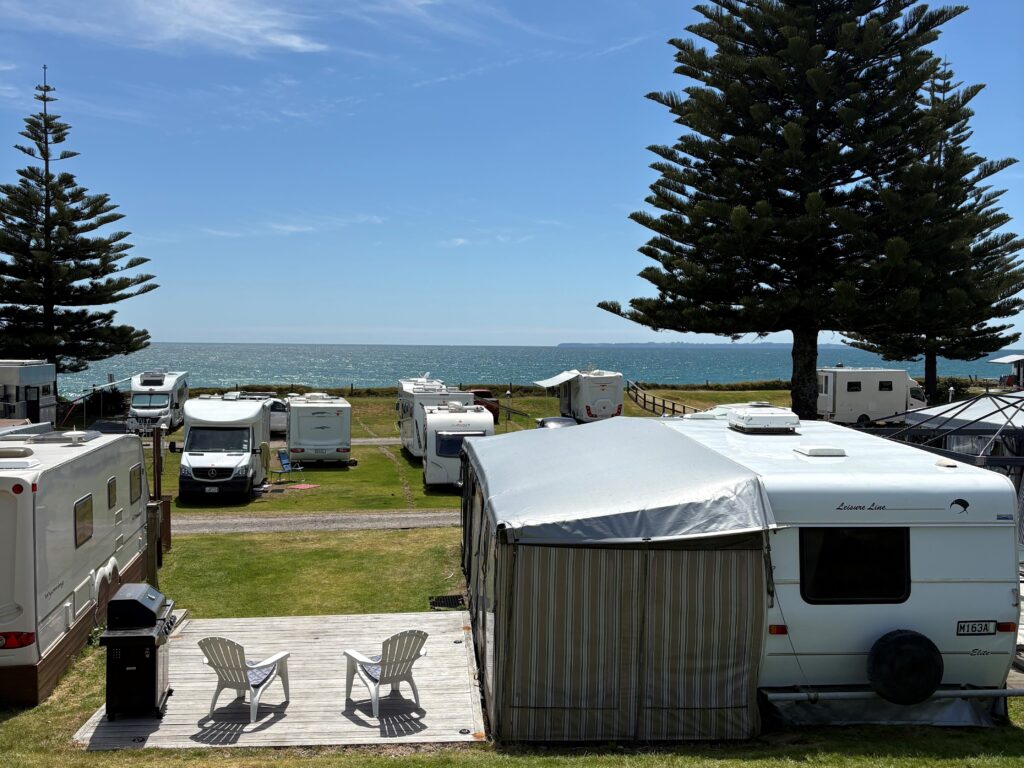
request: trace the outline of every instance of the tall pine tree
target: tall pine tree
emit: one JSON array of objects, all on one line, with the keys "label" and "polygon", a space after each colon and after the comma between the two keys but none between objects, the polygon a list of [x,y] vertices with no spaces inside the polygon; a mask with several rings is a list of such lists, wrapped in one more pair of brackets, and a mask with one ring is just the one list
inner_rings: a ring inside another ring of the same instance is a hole
[{"label": "tall pine tree", "polygon": [[657,288],[657,297],[632,299],[625,310],[615,301],[601,302],[600,307],[654,329],[729,335],[793,332],[792,402],[802,418],[816,417],[817,337],[822,330],[860,331],[872,320],[872,308],[858,292],[866,273],[887,257],[876,242],[878,186],[913,159],[911,148],[935,128],[921,117],[916,97],[937,67],[926,47],[936,40],[940,26],[966,9],[958,7],[931,10],[913,0],[715,0],[696,8],[704,20],[686,29],[715,47],[711,53],[691,40],[674,39],[676,72],[690,81],[683,92],[650,93],[649,98],[666,107],[686,132],[673,146],[650,147],[660,160],[651,166],[661,174],[646,202],[660,213],[636,212],[631,218],[655,233],[640,252],[657,263],[639,273]]},{"label": "tall pine tree", "polygon": [[79,153],[57,149],[66,140],[70,126],[49,110],[54,89],[46,83],[44,70],[44,83],[36,87],[35,100],[42,104],[40,111],[24,119],[25,129],[20,133],[30,144],[15,147],[40,164],[18,170],[18,183],[0,185],[0,358],[42,358],[56,364],[58,371],[80,371],[93,361],[136,351],[149,344],[147,331],[114,324],[115,311],[90,309],[108,306],[156,288],[149,274],[125,274],[149,262],[146,258],[129,256],[128,232],[97,233],[123,218],[106,194],[92,194],[78,184],[73,173],[51,171],[53,164],[73,158]]},{"label": "tall pine tree", "polygon": [[[1015,316],[1024,305],[1024,268],[1015,260],[1024,242],[1012,233],[1000,231],[1010,220],[997,206],[1004,191],[986,185],[992,176],[1017,161],[1010,159],[989,161],[969,149],[971,111],[969,104],[984,86],[962,87],[946,65],[926,87],[920,106],[941,129],[933,143],[918,148],[919,160],[896,173],[881,199],[890,224],[885,228],[894,233],[891,243],[900,249],[900,279],[890,282],[889,275],[877,273],[864,291],[890,295],[875,325],[849,335],[853,346],[880,354],[886,360],[925,360],[925,389],[931,402],[937,399],[937,357],[972,361],[1015,342],[1021,336],[1007,324],[990,325],[991,319]],[[888,291],[894,282],[899,290]]]}]

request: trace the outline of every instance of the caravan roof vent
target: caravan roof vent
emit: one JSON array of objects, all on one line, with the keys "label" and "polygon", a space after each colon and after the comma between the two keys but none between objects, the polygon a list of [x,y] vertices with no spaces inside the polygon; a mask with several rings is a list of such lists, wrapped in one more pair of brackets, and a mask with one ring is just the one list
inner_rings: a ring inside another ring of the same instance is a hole
[{"label": "caravan roof vent", "polygon": [[32,458],[33,451],[29,448],[20,446],[13,446],[0,448],[0,469],[31,469],[39,466],[41,462],[38,459]]},{"label": "caravan roof vent", "polygon": [[768,434],[793,434],[799,426],[799,420],[795,413],[788,409],[772,407],[749,408],[735,409],[729,413],[728,421],[730,428],[745,433]]},{"label": "caravan roof vent", "polygon": [[701,411],[690,414],[686,414],[683,418],[687,419],[702,420],[715,420],[718,415],[710,410],[706,411]]},{"label": "caravan roof vent", "polygon": [[164,383],[165,375],[165,371],[149,371],[141,374],[140,385],[143,386],[162,386]]},{"label": "caravan roof vent", "polygon": [[467,411],[467,407],[464,403],[458,402],[453,401],[448,403],[448,408],[449,412],[454,413],[461,413]]},{"label": "caravan roof vent", "polygon": [[843,448],[834,446],[816,445],[800,445],[793,448],[794,452],[810,457],[845,457],[847,454]]}]

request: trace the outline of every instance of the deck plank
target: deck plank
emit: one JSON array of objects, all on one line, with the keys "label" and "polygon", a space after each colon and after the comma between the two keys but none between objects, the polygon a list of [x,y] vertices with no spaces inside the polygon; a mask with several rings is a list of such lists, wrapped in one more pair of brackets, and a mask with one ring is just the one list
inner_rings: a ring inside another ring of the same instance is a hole
[{"label": "deck plank", "polygon": [[[270,747],[410,743],[470,742],[485,739],[478,682],[467,613],[462,610],[418,613],[226,619],[187,619],[180,623],[169,640],[169,677],[172,690],[165,716],[107,721],[103,706],[77,732],[73,740],[91,750],[265,746]],[[203,664],[197,640],[212,635],[226,636],[244,645],[249,659],[259,660],[279,651],[289,651],[290,701],[284,702],[283,688],[276,680],[263,695],[257,722],[249,724],[249,705],[234,699],[231,691],[223,692],[213,717],[207,717],[210,703],[217,676]],[[380,720],[372,718],[368,690],[356,679],[353,688],[353,701],[345,705],[345,648],[352,648],[374,654],[383,639],[399,631],[416,628],[428,632],[427,655],[415,664],[414,675],[420,694],[420,709],[413,704],[409,688],[403,685],[398,696],[382,691]]]}]

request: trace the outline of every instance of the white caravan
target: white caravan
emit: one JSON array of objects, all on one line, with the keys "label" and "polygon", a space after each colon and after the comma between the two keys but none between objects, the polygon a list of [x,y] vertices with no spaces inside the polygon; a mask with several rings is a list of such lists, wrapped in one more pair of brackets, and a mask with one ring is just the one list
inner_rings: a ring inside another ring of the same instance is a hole
[{"label": "white caravan", "polygon": [[458,403],[468,406],[473,404],[474,394],[450,388],[438,379],[430,379],[428,373],[421,377],[400,380],[396,408],[398,419],[397,424],[404,449],[416,458],[423,458],[426,453],[426,439],[424,406],[442,406],[451,403]]},{"label": "white caravan", "polygon": [[288,399],[287,444],[290,458],[303,464],[311,462],[341,462],[347,464],[351,458],[351,404],[343,397],[333,397],[323,393],[310,393]]},{"label": "white caravan", "polygon": [[[179,493],[180,497],[238,494],[248,498],[255,488],[265,484],[270,458],[270,403],[266,400],[242,400],[234,401],[191,399],[184,404],[185,430],[179,476]],[[171,451],[178,448],[172,442]]]},{"label": "white caravan", "polygon": [[623,408],[624,381],[622,373],[600,370],[591,370],[585,371],[569,370],[548,379],[534,382],[543,389],[556,389],[559,397],[561,416],[573,418],[580,423],[590,422],[621,415]]},{"label": "white caravan", "polygon": [[55,425],[57,416],[56,370],[54,365],[42,360],[0,360],[0,418],[9,419],[29,419],[32,423],[48,422]]},{"label": "white caravan", "polygon": [[0,703],[32,706],[45,699],[98,622],[102,622],[108,600],[122,583],[145,579],[147,481],[141,439],[127,435],[101,435],[96,432],[47,433],[38,435],[0,437]]},{"label": "white caravan", "polygon": [[902,369],[830,367],[818,369],[818,389],[817,412],[821,419],[845,424],[864,423],[886,419],[913,409],[926,407],[927,403],[922,387]]},{"label": "white caravan", "polygon": [[165,368],[134,375],[131,380],[131,397],[127,425],[128,431],[136,433],[151,433],[156,426],[164,427],[169,432],[176,430],[184,421],[183,407],[188,397],[187,371],[168,372]]},{"label": "white caravan", "polygon": [[[575,738],[581,723],[613,723],[615,733],[651,738],[647,731],[630,725],[638,715],[635,696],[614,702],[605,695],[626,668],[601,671],[602,647],[621,647],[615,658],[638,660],[632,673],[640,686],[664,674],[672,685],[639,704],[645,724],[672,740],[711,691],[728,690],[738,706],[753,706],[758,695],[795,721],[980,723],[1005,711],[1006,679],[1015,654],[1020,608],[1015,522],[1017,498],[1007,477],[918,449],[823,421],[800,421],[787,409],[761,408],[673,419],[620,418],[560,431],[531,430],[467,442],[464,558],[485,698],[508,733],[550,726],[563,740]],[[530,650],[556,659],[573,655],[594,682],[551,669],[532,675]],[[500,666],[519,653],[525,672],[515,672],[541,692],[504,685]],[[541,638],[522,655],[508,632]],[[545,709],[551,694],[570,712]],[[537,589],[545,600],[517,599]],[[592,634],[586,649],[577,642],[582,633]],[[576,710],[603,710],[589,720]],[[599,615],[576,608],[601,605]],[[661,659],[651,672],[647,658]]]},{"label": "white caravan", "polygon": [[423,485],[460,485],[461,455],[463,441],[468,437],[480,437],[494,434],[494,422],[492,414],[484,406],[474,405],[467,406],[460,403],[450,403],[446,406],[423,406],[426,441],[426,451],[423,461]]}]

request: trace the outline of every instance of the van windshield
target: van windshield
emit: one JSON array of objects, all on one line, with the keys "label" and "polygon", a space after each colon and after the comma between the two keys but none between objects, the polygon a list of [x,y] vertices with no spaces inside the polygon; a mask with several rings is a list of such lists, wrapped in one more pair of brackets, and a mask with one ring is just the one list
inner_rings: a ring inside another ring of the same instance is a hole
[{"label": "van windshield", "polygon": [[168,406],[169,402],[169,395],[164,393],[137,393],[132,396],[131,405],[134,408],[163,408]]},{"label": "van windshield", "polygon": [[184,449],[188,452],[240,452],[249,450],[250,436],[248,428],[216,428],[194,427],[189,430]]},{"label": "van windshield", "polygon": [[466,437],[477,436],[483,436],[484,432],[446,433],[437,433],[435,447],[436,452],[439,457],[454,458],[459,457],[463,442]]}]

